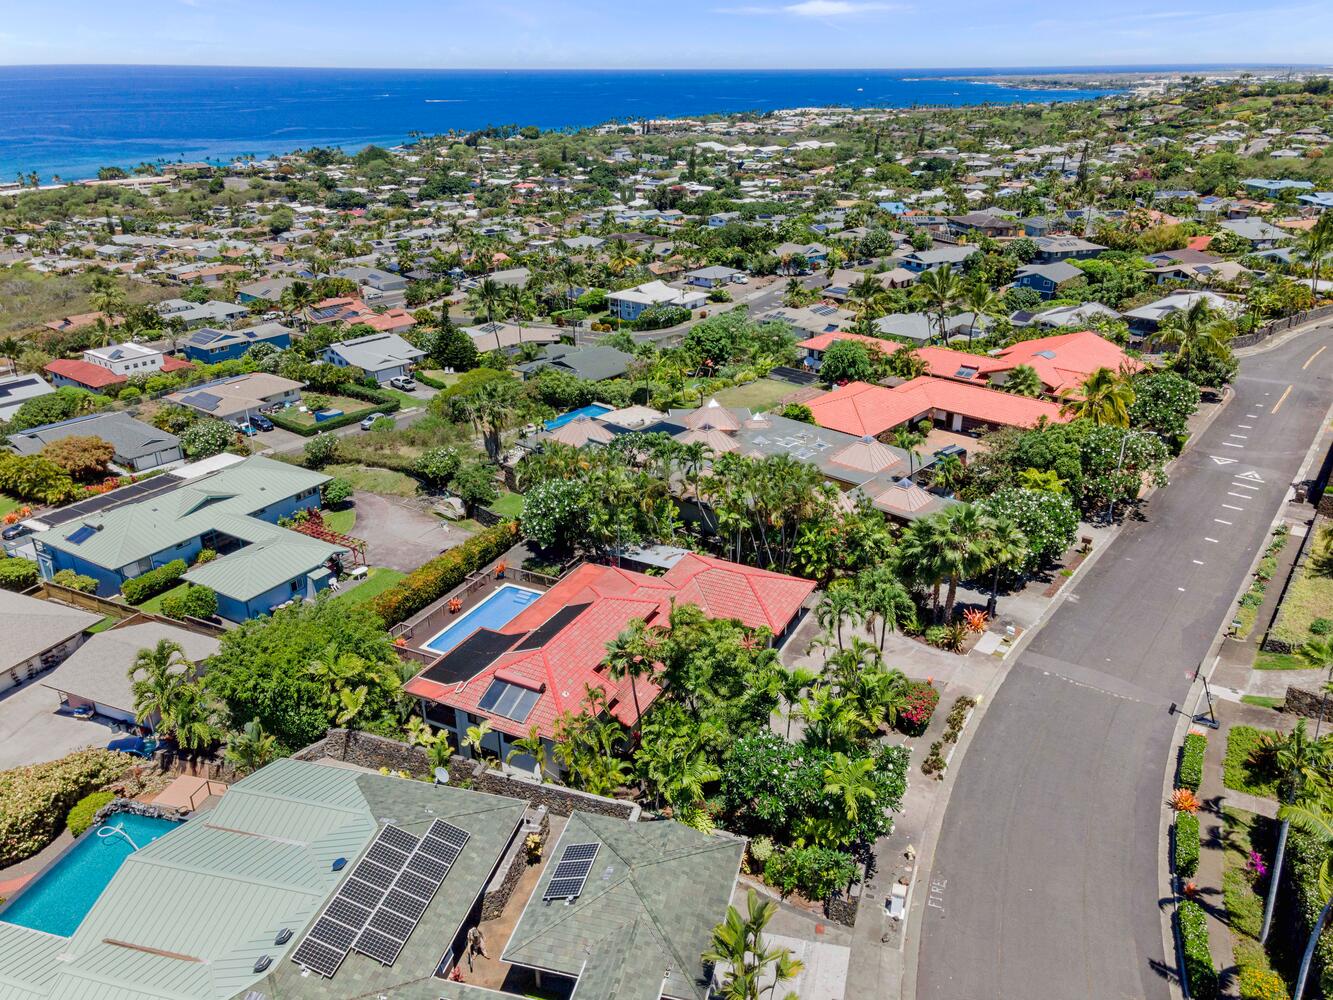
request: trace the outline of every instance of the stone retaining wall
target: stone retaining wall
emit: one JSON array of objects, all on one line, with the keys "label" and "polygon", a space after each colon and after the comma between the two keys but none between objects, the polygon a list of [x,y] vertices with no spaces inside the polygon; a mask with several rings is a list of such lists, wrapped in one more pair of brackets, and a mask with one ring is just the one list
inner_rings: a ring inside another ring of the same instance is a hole
[{"label": "stone retaining wall", "polygon": [[174,821],[183,821],[184,817],[180,811],[172,807],[164,807],[129,799],[117,798],[109,802],[95,813],[92,826],[96,827],[104,823],[113,815],[126,813],[146,817]]},{"label": "stone retaining wall", "polygon": [[512,897],[515,890],[524,873],[529,866],[527,857],[526,840],[529,835],[538,834],[545,840],[549,839],[549,811],[530,809],[518,834],[514,839],[483,895],[481,919],[485,921],[499,918]]},{"label": "stone retaining wall", "polygon": [[1285,697],[1284,711],[1296,715],[1314,718],[1319,716],[1323,705],[1326,716],[1330,711],[1324,704],[1325,695],[1322,691],[1305,689],[1293,686],[1288,686]]}]

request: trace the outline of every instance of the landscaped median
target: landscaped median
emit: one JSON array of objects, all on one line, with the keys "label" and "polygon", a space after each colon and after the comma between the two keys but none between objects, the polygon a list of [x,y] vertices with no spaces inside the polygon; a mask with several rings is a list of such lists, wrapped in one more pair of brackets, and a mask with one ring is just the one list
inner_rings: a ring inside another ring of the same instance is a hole
[{"label": "landscaped median", "polygon": [[1211,1000],[1218,995],[1218,975],[1211,956],[1206,913],[1196,900],[1198,889],[1193,880],[1198,873],[1202,846],[1200,823],[1197,814],[1200,804],[1197,793],[1203,778],[1203,765],[1207,747],[1207,736],[1198,732],[1189,732],[1178,751],[1175,789],[1169,803],[1174,812],[1174,819],[1170,829],[1170,855],[1177,900],[1176,918],[1181,950],[1181,962],[1191,996],[1200,1000]]}]

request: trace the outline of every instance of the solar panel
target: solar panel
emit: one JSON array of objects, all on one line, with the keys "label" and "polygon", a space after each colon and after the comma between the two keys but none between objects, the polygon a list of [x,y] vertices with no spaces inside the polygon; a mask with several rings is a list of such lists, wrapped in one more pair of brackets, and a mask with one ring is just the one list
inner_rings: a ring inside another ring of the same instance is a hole
[{"label": "solar panel", "polygon": [[562,898],[571,899],[580,895],[600,849],[600,843],[593,842],[568,845],[563,851],[554,871],[543,898],[547,900]]},{"label": "solar panel", "polygon": [[293,954],[292,958],[294,962],[326,978],[332,977],[347,953],[313,940],[307,937]]},{"label": "solar panel", "polygon": [[444,877],[448,874],[449,866],[442,862],[418,852],[408,863],[408,871],[430,880],[437,884],[443,881]]},{"label": "solar panel", "polygon": [[345,952],[350,948],[355,939],[360,928],[348,927],[326,916],[318,920],[307,936],[307,940],[314,940]]},{"label": "solar panel", "polygon": [[413,835],[394,826],[386,826],[381,831],[376,840],[408,854],[417,847],[418,840]]},{"label": "solar panel", "polygon": [[372,912],[370,908],[362,906],[336,895],[325,911],[325,915],[348,927],[358,930],[366,925]]},{"label": "solar panel", "polygon": [[581,893],[585,878],[567,878],[552,881],[549,885],[543,899],[547,901],[554,899],[574,899]]},{"label": "solar panel", "polygon": [[377,842],[372,844],[367,856],[368,860],[395,872],[402,869],[408,858],[409,852],[401,851],[382,843]]},{"label": "solar panel", "polygon": [[353,874],[358,878],[363,880],[380,889],[385,890],[391,885],[396,874],[396,869],[387,868],[368,859],[360,863]]},{"label": "solar panel", "polygon": [[395,888],[387,895],[379,913],[386,909],[391,910],[413,920],[419,920],[427,905],[427,900],[422,899]]},{"label": "solar panel", "polygon": [[69,535],[67,540],[71,543],[77,545],[81,544],[96,534],[96,528],[86,524],[78,527]]},{"label": "solar panel", "polygon": [[594,842],[568,845],[562,854],[562,863],[568,861],[591,861],[595,859],[600,849],[600,843]]},{"label": "solar panel", "polygon": [[361,906],[372,909],[378,905],[382,899],[384,894],[380,889],[355,877],[350,877],[340,889],[337,895]]},{"label": "solar panel", "polygon": [[420,849],[420,852],[447,864],[451,864],[457,857],[459,849],[438,838],[428,837],[423,839]]},{"label": "solar panel", "polygon": [[393,965],[405,941],[395,939],[377,930],[367,928],[359,935],[355,945],[355,950],[387,966]]},{"label": "solar panel", "polygon": [[383,933],[389,937],[400,940],[405,942],[415,926],[415,920],[382,907],[374,914],[368,927]]},{"label": "solar panel", "polygon": [[398,876],[390,895],[395,891],[404,892],[425,900],[431,899],[439,884],[431,879],[410,871],[405,871]]},{"label": "solar panel", "polygon": [[470,838],[470,833],[442,820],[435,820],[427,832],[427,837],[440,839],[457,848],[461,851]]}]

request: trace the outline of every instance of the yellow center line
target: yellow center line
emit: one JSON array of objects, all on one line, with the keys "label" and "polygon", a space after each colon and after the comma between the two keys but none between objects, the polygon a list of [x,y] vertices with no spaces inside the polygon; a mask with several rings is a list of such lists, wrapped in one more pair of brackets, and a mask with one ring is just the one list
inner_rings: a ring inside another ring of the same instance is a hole
[{"label": "yellow center line", "polygon": [[1316,350],[1306,362],[1302,366],[1302,370],[1307,369],[1310,365],[1323,351],[1327,349],[1327,345],[1325,345]]},{"label": "yellow center line", "polygon": [[1294,387],[1290,384],[1284,391],[1278,401],[1275,403],[1270,412],[1274,414],[1278,411]]}]

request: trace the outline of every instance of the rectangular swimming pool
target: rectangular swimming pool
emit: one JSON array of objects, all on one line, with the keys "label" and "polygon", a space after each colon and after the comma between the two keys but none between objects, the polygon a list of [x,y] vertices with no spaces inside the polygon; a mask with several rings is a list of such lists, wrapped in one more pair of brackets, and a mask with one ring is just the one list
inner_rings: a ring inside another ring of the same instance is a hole
[{"label": "rectangular swimming pool", "polygon": [[549,432],[567,424],[581,416],[595,418],[611,411],[611,407],[599,404],[591,404],[575,410],[569,411],[551,420],[545,422],[544,426]]},{"label": "rectangular swimming pool", "polygon": [[504,584],[468,610],[424,644],[423,648],[442,654],[448,652],[479,628],[498,629],[509,623],[523,610],[541,596],[541,592],[511,584]]},{"label": "rectangular swimming pool", "polygon": [[0,915],[0,920],[63,937],[71,937],[126,858],[136,851],[181,825],[175,821],[123,813],[113,815],[103,824],[86,835],[34,882],[30,883]]}]

